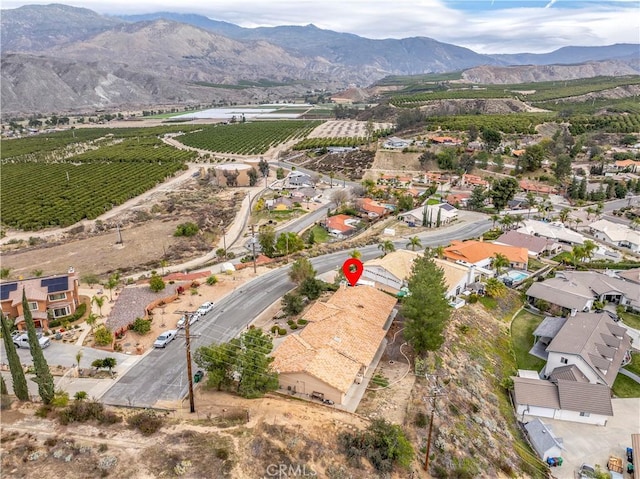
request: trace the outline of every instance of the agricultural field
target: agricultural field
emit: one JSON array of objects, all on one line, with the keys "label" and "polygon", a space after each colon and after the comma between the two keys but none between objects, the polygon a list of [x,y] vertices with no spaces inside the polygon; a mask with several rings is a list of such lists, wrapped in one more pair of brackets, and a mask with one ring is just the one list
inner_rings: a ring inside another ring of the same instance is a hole
[{"label": "agricultural field", "polygon": [[410,77],[405,77],[406,87],[390,97],[390,101],[394,106],[408,108],[415,108],[434,100],[453,99],[471,99],[512,98],[530,102],[541,102],[574,97],[594,92],[600,92],[623,86],[640,84],[640,76],[628,76],[624,77],[601,77],[573,80],[502,85],[452,84],[442,84],[436,85],[429,83],[421,85],[410,81]]},{"label": "agricultural field", "polygon": [[[334,120],[325,122],[313,130],[308,136],[309,139],[314,138],[342,138],[363,137],[367,137],[367,122],[352,120]],[[372,123],[374,134],[385,134],[391,131],[393,125],[390,123]]]},{"label": "agricultural field", "polygon": [[570,130],[572,134],[577,135],[590,131],[603,131],[609,133],[635,133],[640,132],[640,113],[635,114],[591,116],[584,115],[577,117],[571,117],[571,123]]},{"label": "agricultural field", "polygon": [[[145,192],[186,167],[185,163],[196,156],[195,152],[179,150],[165,144],[158,138],[158,134],[181,130],[177,128],[158,127],[143,129],[81,129],[70,132],[3,141],[2,175],[0,179],[0,200],[2,204],[2,224],[6,227],[29,231],[52,227],[65,227],[84,219],[94,219],[114,207]],[[69,153],[69,146],[77,145],[79,154]],[[58,145],[58,149],[51,149],[48,145]]]},{"label": "agricultural field", "polygon": [[426,129],[433,131],[440,129],[450,131],[467,131],[471,126],[475,126],[479,130],[488,128],[507,133],[534,134],[536,126],[543,123],[555,121],[556,117],[555,114],[541,113],[525,113],[527,114],[471,115],[461,115],[442,117],[429,117],[426,121]]},{"label": "agricultural field", "polygon": [[334,147],[357,147],[367,143],[367,139],[364,137],[330,137],[328,138],[307,138],[297,143],[293,146],[293,150],[301,150]]},{"label": "agricultural field", "polygon": [[321,121],[292,120],[288,121],[260,121],[227,125],[214,125],[201,127],[199,131],[186,134],[179,137],[179,141],[188,146],[219,153],[247,155],[254,155],[263,154],[273,147],[290,140],[306,137]]}]

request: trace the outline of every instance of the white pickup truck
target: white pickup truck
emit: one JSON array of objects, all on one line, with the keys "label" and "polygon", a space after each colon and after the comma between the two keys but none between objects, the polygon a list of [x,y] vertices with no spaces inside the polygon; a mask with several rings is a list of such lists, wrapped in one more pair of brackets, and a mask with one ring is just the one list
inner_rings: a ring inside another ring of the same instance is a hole
[{"label": "white pickup truck", "polygon": [[[23,348],[30,349],[27,333],[18,333],[13,333],[12,338],[13,342],[16,348]],[[49,337],[43,336],[40,334],[38,334],[38,341],[42,349],[43,349],[49,346],[51,342]]]}]

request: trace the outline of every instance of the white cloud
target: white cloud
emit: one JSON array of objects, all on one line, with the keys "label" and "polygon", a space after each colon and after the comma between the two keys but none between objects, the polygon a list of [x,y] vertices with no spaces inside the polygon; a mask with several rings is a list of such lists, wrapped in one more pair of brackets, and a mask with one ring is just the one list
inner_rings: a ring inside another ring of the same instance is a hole
[{"label": "white cloud", "polygon": [[[246,27],[314,24],[320,28],[349,33],[375,39],[426,36],[439,41],[467,47],[481,53],[547,52],[567,45],[606,45],[616,43],[639,43],[640,39],[638,24],[629,18],[637,18],[639,12],[637,1],[622,0],[615,2],[581,2],[582,9],[566,1],[551,0],[537,8],[501,8],[500,2],[475,0],[482,6],[486,5],[486,10],[466,11],[455,10],[443,0],[396,0],[392,3],[380,0],[215,0],[187,0],[180,2],[173,0],[140,0],[133,2],[126,0],[81,0],[66,3],[108,14],[127,14],[166,11],[200,14]],[[3,0],[3,8],[14,8],[30,1]]]}]

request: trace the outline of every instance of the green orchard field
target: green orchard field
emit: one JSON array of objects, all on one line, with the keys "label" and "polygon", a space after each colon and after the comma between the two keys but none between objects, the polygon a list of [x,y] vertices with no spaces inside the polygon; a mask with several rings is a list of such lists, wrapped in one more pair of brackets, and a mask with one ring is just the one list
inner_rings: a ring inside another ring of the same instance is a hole
[{"label": "green orchard field", "polygon": [[234,154],[251,155],[263,154],[273,147],[290,140],[306,137],[312,130],[322,123],[322,121],[300,120],[282,120],[280,121],[259,121],[227,125],[221,124],[204,126],[200,130],[180,136],[178,140],[184,144],[193,147],[213,152]]},{"label": "green orchard field", "polygon": [[0,201],[2,205],[2,224],[12,228],[30,231],[51,227],[65,227],[84,219],[94,219],[114,207],[149,190],[186,167],[185,162],[197,156],[194,152],[178,150],[163,143],[158,135],[186,130],[176,126],[170,127],[138,128],[124,129],[86,128],[10,140],[3,140],[0,145],[2,151],[0,185]]}]

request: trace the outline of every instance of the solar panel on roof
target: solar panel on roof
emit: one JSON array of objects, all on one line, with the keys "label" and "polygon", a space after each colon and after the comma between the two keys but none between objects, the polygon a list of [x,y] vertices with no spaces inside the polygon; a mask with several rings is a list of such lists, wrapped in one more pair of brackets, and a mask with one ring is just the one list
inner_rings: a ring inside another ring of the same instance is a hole
[{"label": "solar panel on roof", "polygon": [[17,290],[18,286],[18,283],[14,282],[15,283],[0,284],[0,300],[5,300],[9,298],[9,294],[13,291]]},{"label": "solar panel on roof", "polygon": [[48,294],[63,291],[68,291],[68,276],[61,276],[63,277],[46,278],[41,281],[41,286],[46,287]]}]

